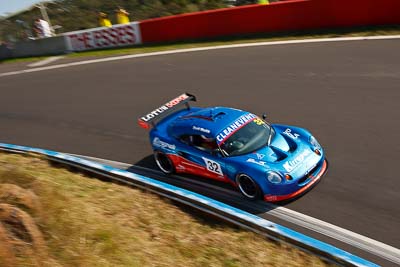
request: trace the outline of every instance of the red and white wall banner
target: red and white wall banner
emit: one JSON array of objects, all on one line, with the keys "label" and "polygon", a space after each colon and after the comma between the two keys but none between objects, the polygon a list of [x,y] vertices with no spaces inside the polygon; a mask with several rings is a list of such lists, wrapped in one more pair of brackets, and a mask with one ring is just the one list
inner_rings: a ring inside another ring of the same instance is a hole
[{"label": "red and white wall banner", "polygon": [[106,48],[119,47],[133,45],[142,43],[142,40],[140,31],[139,22],[131,22],[133,23],[125,24],[115,25],[111,27],[103,27],[95,28],[79,31],[65,33],[64,35],[66,39],[67,45],[69,51],[84,51],[89,50]]}]

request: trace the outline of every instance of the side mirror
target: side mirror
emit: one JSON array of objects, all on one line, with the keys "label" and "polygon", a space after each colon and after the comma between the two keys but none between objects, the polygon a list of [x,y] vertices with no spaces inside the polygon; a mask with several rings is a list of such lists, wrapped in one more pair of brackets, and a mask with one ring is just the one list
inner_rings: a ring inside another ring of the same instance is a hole
[{"label": "side mirror", "polygon": [[267,114],[265,113],[262,114],[262,119],[265,120],[266,120],[267,116]]}]

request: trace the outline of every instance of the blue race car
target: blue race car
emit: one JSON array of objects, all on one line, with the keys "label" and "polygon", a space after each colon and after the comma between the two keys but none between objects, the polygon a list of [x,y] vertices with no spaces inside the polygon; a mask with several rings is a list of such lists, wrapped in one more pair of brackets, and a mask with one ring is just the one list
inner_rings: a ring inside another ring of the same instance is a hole
[{"label": "blue race car", "polygon": [[202,108],[189,106],[189,101],[196,101],[195,96],[185,93],[138,119],[139,125],[147,129],[152,128],[150,132],[150,141],[153,147],[155,160],[161,171],[167,174],[176,173],[189,173],[229,183],[237,187],[242,194],[250,200],[263,199],[269,202],[277,202],[297,197],[315,184],[327,170],[327,163],[323,149],[315,138],[306,130],[298,127],[275,124],[270,124],[265,121],[265,116],[261,118],[251,113],[233,108],[217,107]]}]

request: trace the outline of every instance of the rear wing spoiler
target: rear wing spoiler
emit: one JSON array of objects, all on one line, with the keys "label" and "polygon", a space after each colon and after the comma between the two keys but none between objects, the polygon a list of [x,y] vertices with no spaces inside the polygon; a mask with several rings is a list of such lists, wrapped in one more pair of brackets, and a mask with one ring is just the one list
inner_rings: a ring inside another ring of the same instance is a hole
[{"label": "rear wing spoiler", "polygon": [[196,101],[196,97],[195,96],[188,93],[185,93],[168,102],[156,109],[142,117],[138,119],[138,123],[141,127],[145,129],[149,129],[151,126],[155,127],[156,125],[156,121],[158,121],[164,118],[169,115],[183,105],[184,105],[189,109],[190,107],[188,103],[190,101]]}]

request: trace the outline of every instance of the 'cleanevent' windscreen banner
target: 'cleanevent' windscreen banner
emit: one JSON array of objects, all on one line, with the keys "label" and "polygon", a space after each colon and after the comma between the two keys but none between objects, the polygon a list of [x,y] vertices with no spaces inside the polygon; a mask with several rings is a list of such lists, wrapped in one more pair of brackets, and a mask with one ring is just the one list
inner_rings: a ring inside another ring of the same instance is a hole
[{"label": "'cleanevent' windscreen banner", "polygon": [[119,47],[133,45],[142,43],[139,24],[138,22],[132,22],[128,24],[123,24],[115,25],[111,27],[102,27],[89,29],[85,30],[66,33],[64,35],[66,38],[67,46],[70,51],[81,51],[105,48]]}]

